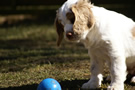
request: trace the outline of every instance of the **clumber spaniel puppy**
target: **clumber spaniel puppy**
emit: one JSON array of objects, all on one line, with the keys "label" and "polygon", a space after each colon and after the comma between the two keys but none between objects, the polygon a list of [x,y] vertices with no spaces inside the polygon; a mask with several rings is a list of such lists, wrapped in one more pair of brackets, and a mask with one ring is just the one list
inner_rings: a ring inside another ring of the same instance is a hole
[{"label": "clumber spaniel puppy", "polygon": [[[105,9],[106,8],[98,7],[93,5],[87,0],[68,0],[58,9],[55,22],[58,35],[58,39],[57,44],[59,46],[63,38],[64,37],[70,41],[82,42],[88,50],[88,53],[91,59],[91,76],[90,80],[86,83],[82,85],[83,90],[84,89],[93,89],[98,88],[101,86],[101,82],[103,79],[102,72],[103,74],[103,68],[106,61],[109,67],[111,79],[111,83],[108,87],[107,89],[110,90],[124,90],[124,82],[126,79],[127,74],[131,74],[131,75],[135,76],[135,22],[129,18],[119,13]],[[135,82],[135,77],[133,77],[131,81]]]}]

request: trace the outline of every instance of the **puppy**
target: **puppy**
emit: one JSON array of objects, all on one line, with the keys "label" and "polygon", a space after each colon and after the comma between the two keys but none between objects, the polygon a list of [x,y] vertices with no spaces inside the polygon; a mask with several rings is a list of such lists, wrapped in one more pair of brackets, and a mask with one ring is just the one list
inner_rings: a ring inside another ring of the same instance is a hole
[{"label": "puppy", "polygon": [[[103,71],[104,63],[107,62],[110,72],[111,79],[111,83],[108,87],[107,89],[110,90],[124,90],[124,82],[126,79],[127,74],[132,74],[130,75],[135,76],[135,22],[129,18],[119,13],[105,9],[105,8],[92,5],[88,0],[68,0],[58,9],[55,22],[57,34],[58,34],[58,38],[57,45],[59,46],[63,38],[64,37],[70,41],[80,42],[84,44],[84,46],[88,49],[88,53],[91,59],[91,76],[90,80],[86,83],[82,85],[83,90],[84,89],[92,89],[99,88],[101,85],[101,81],[103,80],[103,76],[102,75]],[[131,82],[135,82],[135,77],[133,77]]]}]

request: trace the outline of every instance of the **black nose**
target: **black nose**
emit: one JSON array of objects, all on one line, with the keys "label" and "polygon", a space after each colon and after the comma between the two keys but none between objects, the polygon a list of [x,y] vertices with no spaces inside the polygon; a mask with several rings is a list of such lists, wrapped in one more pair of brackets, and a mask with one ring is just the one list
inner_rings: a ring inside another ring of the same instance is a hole
[{"label": "black nose", "polygon": [[68,39],[72,39],[73,37],[73,32],[67,32],[66,35]]}]

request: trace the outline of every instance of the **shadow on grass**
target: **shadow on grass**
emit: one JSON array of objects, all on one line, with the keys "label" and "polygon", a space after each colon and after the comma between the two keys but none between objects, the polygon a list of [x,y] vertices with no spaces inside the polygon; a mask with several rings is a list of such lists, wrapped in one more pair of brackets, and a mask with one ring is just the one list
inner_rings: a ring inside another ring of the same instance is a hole
[{"label": "shadow on grass", "polygon": [[0,88],[0,90],[36,90],[36,89],[38,85],[39,84],[33,84],[31,85],[27,85],[16,87],[12,87],[4,88]]},{"label": "shadow on grass", "polygon": [[[68,80],[60,82],[61,86],[62,86],[62,90],[83,90],[85,89],[81,89],[82,85],[88,81],[89,80],[73,80],[71,81]],[[108,90],[105,88],[101,88],[103,89],[90,89],[93,90]]]},{"label": "shadow on grass", "polygon": [[0,49],[6,49],[10,50],[15,49],[20,49],[27,46],[30,46],[29,43],[33,44],[31,40],[24,40],[18,39],[20,40],[0,40],[0,43],[3,43],[0,45]]},{"label": "shadow on grass", "polygon": [[[67,80],[65,81],[61,81],[60,84],[62,88],[62,90],[82,90],[81,87],[83,83],[87,82],[87,80],[75,80],[69,81],[71,80]],[[0,88],[0,90],[36,90],[38,85],[39,84],[33,84],[31,85],[27,85],[16,87]],[[101,89],[95,89],[97,90],[101,90]],[[107,89],[103,89],[102,90],[106,90]]]},{"label": "shadow on grass", "polygon": [[[62,88],[62,90],[82,90],[81,87],[83,84],[84,83],[85,83],[89,80],[64,80],[66,81],[61,81],[60,84]],[[0,89],[1,90],[36,90],[38,86],[38,84],[33,84],[31,85],[26,85],[15,87],[1,88]],[[135,84],[131,83],[128,81],[126,81],[125,84],[130,85],[132,86],[132,90],[134,90],[135,88],[135,86],[134,88]],[[105,81],[105,80],[101,83],[106,84],[111,83],[109,81]],[[89,89],[92,90],[108,90],[105,88],[101,88],[103,89]]]}]

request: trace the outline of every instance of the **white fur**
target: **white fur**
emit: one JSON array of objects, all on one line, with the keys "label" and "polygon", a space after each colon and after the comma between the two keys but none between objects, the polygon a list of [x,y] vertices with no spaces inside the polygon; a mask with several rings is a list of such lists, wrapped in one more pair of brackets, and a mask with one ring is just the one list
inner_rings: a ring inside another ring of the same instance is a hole
[{"label": "white fur", "polygon": [[135,75],[131,80],[132,83],[135,83]]},{"label": "white fur", "polygon": [[71,24],[66,24],[64,28],[65,33],[66,32],[70,32],[68,31],[72,30],[73,25]]},{"label": "white fur", "polygon": [[69,0],[63,4],[59,10],[59,17],[58,15],[59,20],[62,20],[61,24],[62,23],[64,25],[68,23],[69,25],[69,21],[66,20],[66,13],[70,11],[69,8],[72,7],[70,6],[74,4],[79,0]]},{"label": "white fur", "polygon": [[[91,30],[86,30],[84,33],[84,34],[80,40],[80,42],[84,43],[85,47],[87,48],[89,52],[89,56],[91,57],[91,79],[81,87],[87,89],[93,88],[91,89],[98,88],[101,86],[101,85],[103,69],[104,63],[107,62],[110,70],[111,78],[111,83],[108,87],[108,90],[124,90],[124,81],[126,80],[127,70],[126,72],[127,66],[129,67],[133,65],[135,65],[135,38],[132,34],[132,31],[131,31],[135,26],[135,22],[129,18],[119,13],[112,11],[106,9],[101,7],[93,6],[91,9],[95,19],[95,23]],[[66,13],[70,11],[69,8],[70,8],[72,4],[76,3],[79,0],[68,0],[68,1],[64,3],[59,12],[59,18],[64,26],[65,33],[67,30],[71,30],[72,26],[66,18]],[[135,78],[133,78],[132,81],[135,82]]]}]

